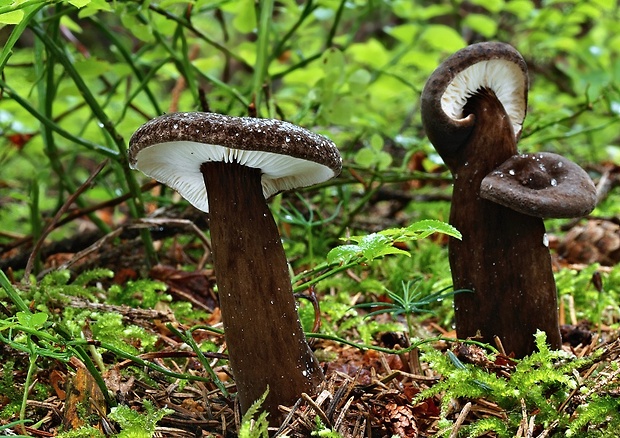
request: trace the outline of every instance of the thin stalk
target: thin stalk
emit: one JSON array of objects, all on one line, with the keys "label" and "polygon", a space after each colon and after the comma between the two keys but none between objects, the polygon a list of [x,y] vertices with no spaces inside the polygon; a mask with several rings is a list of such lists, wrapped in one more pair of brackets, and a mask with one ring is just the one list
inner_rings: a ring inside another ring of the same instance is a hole
[{"label": "thin stalk", "polygon": [[304,8],[300,15],[298,19],[293,25],[286,33],[285,35],[280,38],[277,44],[272,53],[271,60],[275,59],[281,55],[288,40],[292,38],[295,33],[303,23],[311,14],[318,6],[313,3],[313,0],[309,0],[305,2]]},{"label": "thin stalk", "polygon": [[269,64],[269,57],[268,50],[271,26],[271,22],[273,15],[274,0],[265,0],[258,3],[258,35],[256,59],[254,70],[252,86],[252,96],[254,100],[257,112],[261,105],[261,90],[265,81]]},{"label": "thin stalk", "polygon": [[[39,356],[33,352],[29,354],[29,365],[25,382],[24,383],[24,389],[22,401],[20,409],[19,418],[22,423],[19,427],[22,429],[22,433],[26,433],[24,426],[26,411],[27,404],[29,392],[29,387],[31,383],[33,378],[33,374],[36,368],[36,362]],[[32,342],[28,338],[28,343]]]},{"label": "thin stalk", "polygon": [[[237,90],[224,82],[204,72],[199,70],[191,63],[189,67],[193,69],[195,74],[205,78],[229,93],[245,106],[249,105],[250,101]],[[168,53],[178,66],[183,64],[176,50],[169,46],[159,33],[154,32],[154,35],[158,42]],[[182,69],[179,73],[183,74]]]},{"label": "thin stalk", "polygon": [[211,378],[213,382],[225,397],[229,397],[229,393],[210,365],[209,362],[200,349],[193,338],[191,331],[187,330],[184,332],[179,331],[171,324],[167,324],[166,327],[174,333],[195,352],[200,362]]},{"label": "thin stalk", "polygon": [[[149,72],[145,76],[136,64],[131,54],[116,35],[115,33],[111,31],[109,26],[103,25],[97,17],[90,17],[90,21],[101,31],[117,49],[122,58],[131,69],[136,78],[141,82],[136,92],[144,91],[152,105],[154,111],[157,115],[162,114],[162,112],[157,99],[149,87],[149,80],[155,72]],[[129,103],[133,99],[129,99],[122,113],[124,113]]]},{"label": "thin stalk", "polygon": [[[41,215],[39,206],[40,200],[40,190],[38,180],[35,175],[31,183],[30,194],[30,217],[31,231],[34,241],[39,241],[42,234],[41,219]],[[33,261],[37,270],[40,268],[40,259],[37,254]]]},{"label": "thin stalk", "polygon": [[11,12],[12,10],[23,9],[24,11],[24,16],[20,22],[16,25],[6,41],[0,53],[0,74],[4,71],[6,64],[13,53],[13,48],[19,39],[33,17],[46,5],[47,1],[45,0],[40,0],[36,1],[31,1],[15,6],[13,5],[4,7],[0,7],[0,14]]},{"label": "thin stalk", "polygon": [[[155,363],[143,359],[138,356],[133,355],[115,347],[111,344],[104,342],[97,342],[97,346],[106,350],[114,354],[118,357],[129,360],[137,365],[141,367],[146,367],[154,371],[160,372],[166,376],[191,381],[198,381],[211,383],[211,378],[178,373],[171,371]],[[82,360],[85,360],[83,354],[88,357],[82,347],[92,341],[80,340],[75,340],[73,341],[67,342],[67,345],[75,348],[80,347],[82,354],[79,355]],[[93,364],[94,374],[92,373],[91,368],[87,367],[93,376],[97,380],[98,373]],[[92,366],[93,363],[89,358],[89,362]],[[106,388],[105,383],[104,383],[102,388]]]},{"label": "thin stalk", "polygon": [[[146,75],[144,75],[134,91],[127,97],[125,104],[119,115],[117,119],[117,124],[124,119],[127,112],[130,108],[134,108],[131,104],[134,99],[144,90],[146,91],[148,85],[157,72],[171,60],[170,58],[164,58],[155,65],[150,68]],[[159,107],[155,107],[154,110],[156,115],[164,114]]]},{"label": "thin stalk", "polygon": [[[134,174],[129,168],[126,152],[126,146],[123,137],[119,134],[114,125],[97,101],[89,88],[82,78],[69,58],[59,46],[52,40],[48,36],[45,31],[37,23],[29,26],[35,34],[45,45],[48,51],[52,53],[63,66],[66,72],[71,78],[83,97],[103,128],[111,137],[119,152],[119,156],[116,158],[123,168],[125,179],[128,184],[129,190],[132,196],[128,203],[129,210],[132,217],[139,218],[144,216],[144,204],[140,188]],[[142,240],[144,244],[148,260],[152,263],[156,261],[156,253],[153,244],[152,238],[148,229],[141,229],[140,232]]]},{"label": "thin stalk", "polygon": [[316,277],[311,280],[301,284],[293,287],[293,292],[298,293],[303,291],[325,279],[358,265],[360,264],[356,259],[356,261],[345,264],[338,267],[330,270]]},{"label": "thin stalk", "polygon": [[13,287],[10,281],[4,272],[0,269],[0,285],[4,288],[6,293],[11,300],[15,305],[19,311],[29,314],[32,313],[29,308],[27,304],[23,301],[21,297],[18,293]]},{"label": "thin stalk", "polygon": [[195,102],[199,102],[199,95],[198,88],[196,84],[197,82],[194,77],[194,70],[192,67],[192,63],[189,57],[190,50],[188,46],[186,36],[180,24],[175,31],[175,39],[179,40],[181,45],[180,54],[181,54],[180,59],[183,70],[186,83],[191,92]]},{"label": "thin stalk", "polygon": [[[53,102],[56,95],[56,86],[54,78],[54,67],[55,61],[54,56],[50,53],[45,53],[44,46],[40,40],[36,38],[34,46],[35,53],[34,60],[34,69],[36,77],[43,78],[37,82],[38,103],[39,111],[48,118],[53,119]],[[72,193],[74,186],[68,174],[63,168],[58,150],[53,133],[49,125],[41,124],[40,131],[48,160],[60,183],[57,195],[58,197],[57,204],[62,206],[62,200],[64,192]],[[59,18],[54,22],[50,23],[47,28],[49,37],[57,40],[58,34]]]},{"label": "thin stalk", "polygon": [[227,56],[241,63],[245,66],[250,67],[244,59],[216,41],[212,39],[195,27],[187,20],[171,13],[155,5],[149,5],[149,9],[175,22],[189,30],[199,38],[220,51]]}]

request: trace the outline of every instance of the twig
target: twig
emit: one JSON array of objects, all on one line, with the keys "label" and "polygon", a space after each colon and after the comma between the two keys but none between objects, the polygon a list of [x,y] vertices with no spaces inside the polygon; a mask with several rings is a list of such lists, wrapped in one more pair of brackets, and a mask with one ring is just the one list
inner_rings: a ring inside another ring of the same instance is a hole
[{"label": "twig", "polygon": [[314,409],[317,414],[320,418],[323,423],[329,428],[331,428],[332,427],[331,422],[328,418],[324,412],[312,399],[308,394],[304,393],[302,393],[301,397],[305,400],[304,401],[308,403],[312,409]]},{"label": "twig", "polygon": [[470,411],[472,406],[472,402],[467,402],[462,409],[457,419],[452,428],[449,438],[456,438],[461,427],[466,418]]},{"label": "twig", "polygon": [[554,420],[548,427],[544,429],[542,433],[537,436],[536,438],[546,438],[551,431],[559,424],[559,420]]}]

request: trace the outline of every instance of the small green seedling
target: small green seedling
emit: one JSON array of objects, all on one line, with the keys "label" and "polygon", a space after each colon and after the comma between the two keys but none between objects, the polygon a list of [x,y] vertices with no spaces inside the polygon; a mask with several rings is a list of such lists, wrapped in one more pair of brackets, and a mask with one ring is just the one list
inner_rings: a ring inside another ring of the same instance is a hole
[{"label": "small green seedling", "polygon": [[358,304],[354,308],[378,308],[367,315],[366,318],[386,313],[391,314],[394,318],[401,314],[405,316],[409,336],[413,336],[413,315],[423,313],[434,314],[434,311],[425,306],[435,303],[461,292],[471,292],[467,290],[447,291],[451,286],[429,294],[425,295],[423,291],[419,291],[420,279],[412,281],[402,282],[402,293],[397,293],[386,289],[387,296],[392,302],[373,302]]}]

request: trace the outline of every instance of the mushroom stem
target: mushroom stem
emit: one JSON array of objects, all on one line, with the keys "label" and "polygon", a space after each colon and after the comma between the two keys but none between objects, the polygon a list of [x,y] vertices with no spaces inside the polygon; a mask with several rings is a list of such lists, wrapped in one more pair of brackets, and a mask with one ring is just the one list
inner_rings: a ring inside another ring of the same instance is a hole
[{"label": "mushroom stem", "polygon": [[546,332],[548,343],[557,350],[561,345],[557,308],[557,298],[549,251],[545,243],[545,227],[542,219],[520,213],[508,208],[480,198],[478,189],[483,178],[510,157],[516,154],[516,141],[510,121],[501,103],[492,91],[484,89],[469,98],[464,110],[466,114],[473,114],[475,118],[473,130],[465,144],[454,154],[443,157],[455,177],[450,222],[463,234],[462,242],[452,238],[448,246],[454,289],[470,289],[475,293],[455,295],[455,315],[458,338],[474,338],[490,343],[498,336],[507,352],[513,352],[519,358],[535,351],[534,333],[539,329]]},{"label": "mushroom stem", "polygon": [[[280,416],[278,404],[291,405],[305,392],[312,394],[324,377],[320,366],[307,343],[298,316],[286,259],[277,227],[263,195],[260,170],[235,163],[210,162],[200,165],[207,191],[210,211],[210,227],[216,277],[228,351],[241,408],[244,413],[269,387],[269,393],[263,407],[270,415],[271,422],[276,422]],[[221,277],[218,273],[231,273]]]}]

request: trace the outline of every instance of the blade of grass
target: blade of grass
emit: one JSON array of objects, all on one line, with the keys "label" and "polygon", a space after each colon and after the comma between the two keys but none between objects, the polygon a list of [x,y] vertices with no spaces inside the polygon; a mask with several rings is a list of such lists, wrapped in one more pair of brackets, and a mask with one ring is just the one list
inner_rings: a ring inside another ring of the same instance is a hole
[{"label": "blade of grass", "polygon": [[0,284],[5,290],[10,300],[14,303],[18,310],[25,313],[30,314],[31,312],[27,305],[22,299],[18,293],[13,287],[10,281],[4,272],[0,269]]},{"label": "blade of grass", "polygon": [[258,3],[258,23],[257,27],[258,39],[256,49],[256,62],[254,67],[254,71],[252,85],[252,97],[255,103],[257,113],[260,114],[261,100],[262,95],[261,90],[264,84],[269,64],[269,58],[268,49],[271,30],[271,23],[273,16],[274,0],[264,0]]},{"label": "blade of grass", "polygon": [[[157,99],[153,93],[149,86],[149,81],[156,70],[152,71],[145,75],[141,71],[136,64],[131,54],[120,40],[115,33],[111,31],[109,26],[103,24],[95,15],[89,19],[97,28],[101,32],[106,36],[112,44],[118,51],[124,61],[130,68],[135,77],[141,82],[136,91],[136,94],[142,91],[146,94],[153,107],[153,111],[158,115],[162,114],[162,111]],[[125,112],[125,108],[129,107],[129,103],[133,99],[129,99],[124,109],[123,113]]]},{"label": "blade of grass", "polygon": [[12,31],[0,52],[0,73],[4,71],[4,67],[13,53],[13,48],[19,39],[33,17],[35,17],[39,10],[43,8],[48,2],[45,0],[35,0],[20,4],[22,5],[0,7],[0,14],[11,12],[15,10],[22,9],[24,10],[24,16],[20,22],[14,27]]},{"label": "blade of grass", "polygon": [[174,333],[193,350],[196,354],[199,360],[209,376],[210,376],[213,382],[226,398],[230,395],[227,390],[210,365],[208,359],[204,355],[198,346],[193,338],[191,331],[187,330],[184,333],[178,330],[171,324],[167,324],[166,327]]}]

